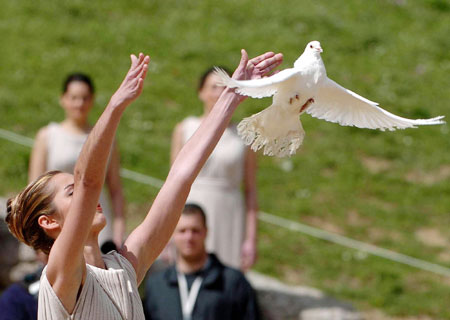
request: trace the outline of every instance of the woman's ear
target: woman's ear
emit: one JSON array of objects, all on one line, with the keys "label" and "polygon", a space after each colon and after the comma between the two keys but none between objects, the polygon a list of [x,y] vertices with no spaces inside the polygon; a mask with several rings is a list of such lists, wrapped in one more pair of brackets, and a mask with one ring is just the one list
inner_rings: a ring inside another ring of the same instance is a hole
[{"label": "woman's ear", "polygon": [[39,216],[38,221],[39,226],[43,228],[46,233],[50,236],[55,236],[60,232],[61,228],[60,224],[59,223],[54,217],[54,215],[43,215]]}]

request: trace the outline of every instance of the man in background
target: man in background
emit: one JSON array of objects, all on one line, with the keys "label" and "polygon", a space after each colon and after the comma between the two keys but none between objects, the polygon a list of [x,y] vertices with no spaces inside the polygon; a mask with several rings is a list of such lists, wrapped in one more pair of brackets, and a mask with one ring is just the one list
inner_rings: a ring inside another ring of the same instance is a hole
[{"label": "man in background", "polygon": [[250,320],[259,318],[255,293],[248,282],[240,271],[223,265],[214,254],[207,254],[205,247],[205,239],[207,234],[206,217],[202,209],[194,204],[187,204],[184,209],[173,235],[173,241],[177,251],[177,257],[175,265],[150,276],[146,282],[145,288],[144,309],[147,318],[152,320],[169,319],[193,320],[202,319],[245,319]]}]

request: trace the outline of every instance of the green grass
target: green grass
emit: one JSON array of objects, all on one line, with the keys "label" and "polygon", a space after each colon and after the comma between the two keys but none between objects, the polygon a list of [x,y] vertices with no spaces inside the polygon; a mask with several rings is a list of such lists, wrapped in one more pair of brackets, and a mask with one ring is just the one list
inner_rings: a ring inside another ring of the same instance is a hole
[{"label": "green grass", "polygon": [[[196,95],[197,79],[203,70],[214,64],[233,67],[239,62],[239,50],[245,47],[252,56],[268,50],[285,53],[283,68],[291,66],[309,40],[320,40],[324,49],[323,57],[330,78],[372,100],[393,113],[414,119],[448,114],[450,78],[450,4],[446,0],[314,1],[173,1],[2,1],[0,13],[0,111],[1,127],[32,138],[40,127],[64,117],[58,101],[62,79],[70,71],[81,70],[93,75],[97,89],[96,107],[92,113],[92,123],[98,117],[127,70],[129,53],[142,51],[152,56],[149,75],[142,97],[127,110],[118,132],[123,167],[163,179],[168,171],[171,132],[175,124],[188,115],[201,113],[201,107]],[[393,132],[380,132],[343,127],[305,116],[301,119],[307,135],[303,146],[296,156],[283,160],[259,156],[258,184],[261,209],[297,221],[335,231],[341,234],[435,263],[450,267],[450,175],[450,142],[448,125]],[[361,310],[379,309],[390,316],[405,317],[427,316],[436,319],[449,319],[450,282],[447,278],[371,256],[366,256],[345,248],[260,222],[260,259],[255,268],[291,283],[315,286],[339,298],[352,302]],[[0,195],[7,195],[19,190],[25,183],[30,149],[0,139]],[[130,214],[129,228],[135,225],[150,204],[157,191],[130,181],[123,180]],[[270,104],[270,99],[249,100],[240,107],[235,116],[236,121]],[[442,247],[427,245],[416,234],[424,229],[440,234],[448,242]]]}]

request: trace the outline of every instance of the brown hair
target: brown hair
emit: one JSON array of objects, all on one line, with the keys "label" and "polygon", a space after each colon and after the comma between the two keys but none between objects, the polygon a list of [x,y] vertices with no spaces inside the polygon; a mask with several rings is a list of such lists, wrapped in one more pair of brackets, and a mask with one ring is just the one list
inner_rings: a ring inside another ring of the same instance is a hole
[{"label": "brown hair", "polygon": [[200,216],[203,222],[205,227],[207,226],[206,217],[206,215],[202,207],[195,203],[186,203],[182,212],[182,214],[190,215],[197,214]]},{"label": "brown hair", "polygon": [[[198,92],[202,90],[209,75],[213,74],[215,71],[215,69],[216,67],[210,67],[210,68],[204,71],[199,80],[198,88]],[[230,76],[231,74],[229,70],[226,67],[220,66],[217,67],[219,68],[223,70]]]},{"label": "brown hair", "polygon": [[8,199],[7,204],[7,214],[5,220],[11,233],[19,240],[30,246],[36,250],[41,250],[48,255],[55,240],[48,236],[42,227],[38,224],[38,218],[42,215],[50,215],[54,213],[55,209],[52,203],[54,196],[54,192],[49,189],[48,184],[52,177],[53,177],[61,171],[50,171],[45,173],[32,182],[21,192],[15,197]]}]

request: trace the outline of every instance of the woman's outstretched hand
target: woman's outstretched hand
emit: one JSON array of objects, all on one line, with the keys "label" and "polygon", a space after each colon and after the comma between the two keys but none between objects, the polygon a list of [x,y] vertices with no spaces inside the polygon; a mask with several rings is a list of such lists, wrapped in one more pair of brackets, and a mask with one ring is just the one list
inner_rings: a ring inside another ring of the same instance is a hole
[{"label": "woman's outstretched hand", "polygon": [[[241,49],[241,59],[239,64],[237,68],[233,73],[232,78],[238,80],[247,80],[258,79],[267,76],[270,72],[281,64],[283,60],[283,55],[280,53],[276,54],[272,52],[267,52],[263,54],[249,60],[248,55],[245,49]],[[245,96],[240,96],[241,101],[245,99]]]},{"label": "woman's outstretched hand", "polygon": [[141,94],[143,87],[143,83],[147,73],[148,68],[148,64],[150,60],[150,56],[140,53],[138,58],[133,53],[131,56],[131,66],[125,78],[118,89],[111,98],[111,102],[117,105],[126,107],[137,98]]}]

